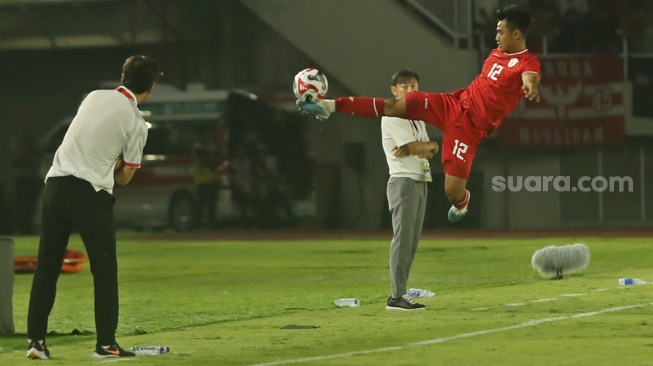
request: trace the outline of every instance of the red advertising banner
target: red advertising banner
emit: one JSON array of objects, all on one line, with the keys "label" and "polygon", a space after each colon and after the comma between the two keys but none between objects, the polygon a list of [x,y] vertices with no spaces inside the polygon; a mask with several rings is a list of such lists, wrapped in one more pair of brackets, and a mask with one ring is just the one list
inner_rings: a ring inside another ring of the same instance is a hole
[{"label": "red advertising banner", "polygon": [[599,55],[597,56],[552,56],[540,57],[542,79],[538,88],[541,99],[539,103],[523,100],[516,110],[504,119],[498,130],[498,134],[503,145],[515,147],[574,147],[623,144],[625,134],[625,111],[624,94],[627,84],[623,80],[621,62],[617,55]]}]

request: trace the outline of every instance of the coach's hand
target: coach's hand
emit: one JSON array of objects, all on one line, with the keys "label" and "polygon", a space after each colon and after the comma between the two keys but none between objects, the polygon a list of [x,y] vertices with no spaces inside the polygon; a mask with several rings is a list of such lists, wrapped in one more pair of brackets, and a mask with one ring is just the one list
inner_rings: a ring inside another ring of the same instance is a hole
[{"label": "coach's hand", "polygon": [[429,141],[428,144],[431,145],[432,148],[430,150],[434,157],[439,151],[439,146],[437,142],[435,141]]},{"label": "coach's hand", "polygon": [[117,171],[123,167],[124,163],[123,159],[122,158],[118,158],[114,167],[114,171]]},{"label": "coach's hand", "polygon": [[395,146],[392,150],[394,156],[400,158],[406,157],[406,156],[410,155],[408,144],[400,147],[399,146]]},{"label": "coach's hand", "polygon": [[423,142],[421,141],[414,141],[400,147],[396,146],[392,149],[394,157],[402,158],[411,155],[417,155],[422,158],[431,159],[439,150],[439,145],[434,141]]},{"label": "coach's hand", "polygon": [[420,154],[418,155],[422,158],[431,159],[438,153],[439,149],[439,145],[434,141],[428,141],[424,146],[426,147],[427,151]]}]

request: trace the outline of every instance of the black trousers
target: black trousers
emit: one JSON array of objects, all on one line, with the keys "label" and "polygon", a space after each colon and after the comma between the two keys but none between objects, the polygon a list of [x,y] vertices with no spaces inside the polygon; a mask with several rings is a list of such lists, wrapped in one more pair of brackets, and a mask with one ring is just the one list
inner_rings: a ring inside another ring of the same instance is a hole
[{"label": "black trousers", "polygon": [[80,234],[89,257],[94,283],[95,320],[98,345],[111,345],[116,343],[115,336],[118,322],[119,306],[117,273],[116,242],[113,211],[114,197],[105,190],[96,191],[89,182],[71,176],[50,178],[47,180],[44,193],[43,206],[42,232],[38,255],[38,265],[32,284],[28,315],[28,339],[42,340],[46,337],[48,318],[54,304],[56,293],[56,286],[71,232],[75,228]]},{"label": "black trousers", "polygon": [[219,189],[219,184],[216,182],[212,183],[198,184],[196,193],[198,198],[197,205],[197,223],[201,225],[205,217],[208,225],[213,225],[217,220],[216,216],[217,204]]}]

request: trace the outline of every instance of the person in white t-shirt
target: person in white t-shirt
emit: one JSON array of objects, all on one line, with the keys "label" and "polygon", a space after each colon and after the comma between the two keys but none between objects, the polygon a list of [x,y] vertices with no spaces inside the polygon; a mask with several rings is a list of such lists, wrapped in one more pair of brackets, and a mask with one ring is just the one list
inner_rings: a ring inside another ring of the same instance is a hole
[{"label": "person in white t-shirt", "polygon": [[140,166],[148,129],[136,105],[149,98],[161,73],[156,62],[152,58],[138,55],[128,58],[122,67],[121,86],[113,90],[97,90],[90,93],[82,102],[61,144],[55,154],[52,165],[46,176],[46,182],[43,196],[42,231],[38,255],[38,265],[32,283],[27,322],[28,352],[26,357],[34,359],[50,359],[50,353],[45,341],[49,316],[55,301],[56,288],[70,234],[73,228],[79,232],[89,257],[94,281],[94,301],[97,341],[93,358],[134,356],[133,352],[125,351],[116,343],[115,334],[118,324],[119,308],[116,245],[113,210],[114,198],[112,194],[114,183],[125,185],[130,182],[136,170]]},{"label": "person in white t-shirt", "polygon": [[[429,160],[440,150],[436,141],[430,141],[423,121],[411,120],[384,116],[381,123],[383,147],[386,157],[390,175],[387,185],[387,197],[390,211],[392,215],[393,235],[390,250],[390,272],[392,292],[388,299],[386,309],[391,310],[424,310],[425,306],[414,301],[407,293],[407,281],[421,235],[427,201],[428,188],[426,183],[432,181]],[[419,86],[419,75],[413,71],[402,69],[393,74],[391,90],[396,99],[400,99],[410,92],[417,91]]]}]

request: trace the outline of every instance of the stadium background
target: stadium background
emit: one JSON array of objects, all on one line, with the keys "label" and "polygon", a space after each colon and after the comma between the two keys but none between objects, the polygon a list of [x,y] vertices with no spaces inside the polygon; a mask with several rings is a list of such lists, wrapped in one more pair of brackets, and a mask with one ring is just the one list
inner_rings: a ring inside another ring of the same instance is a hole
[{"label": "stadium background", "polygon": [[[183,90],[200,82],[208,89],[278,87],[290,89],[290,82],[297,71],[312,66],[324,70],[330,81],[330,96],[361,95],[389,97],[389,76],[399,68],[410,67],[421,75],[421,90],[444,92],[464,87],[479,73],[480,64],[494,44],[493,9],[507,1],[419,1],[377,0],[302,2],[289,0],[161,1],[147,0],[81,1],[45,0],[28,1],[2,0],[0,6],[0,168],[7,173],[0,176],[1,232],[9,235],[16,230],[10,214],[20,208],[13,148],[22,130],[27,129],[41,137],[64,116],[74,113],[84,92],[95,89],[101,81],[116,80],[124,58],[138,52],[155,56],[166,74],[162,82]],[[527,44],[536,54],[570,59],[591,56],[618,59],[612,74],[623,77],[624,85],[621,137],[571,146],[513,146],[496,136],[485,141],[478,153],[470,180],[475,206],[461,227],[493,229],[610,228],[650,227],[653,222],[653,194],[649,193],[653,178],[653,113],[650,108],[653,55],[653,10],[647,1],[521,1],[532,9],[536,21]],[[384,200],[387,174],[377,121],[337,115],[324,124],[306,118],[309,166],[298,167],[299,174],[314,174],[316,215],[306,228],[373,229],[389,226]],[[493,192],[491,185],[492,176],[632,176],[634,192]],[[425,226],[429,228],[449,227],[444,218],[447,208],[440,177],[430,187],[431,202]],[[437,160],[432,163],[436,172],[441,171]],[[438,131],[431,130],[432,137],[439,138]],[[563,119],[551,123],[565,124]]]}]

